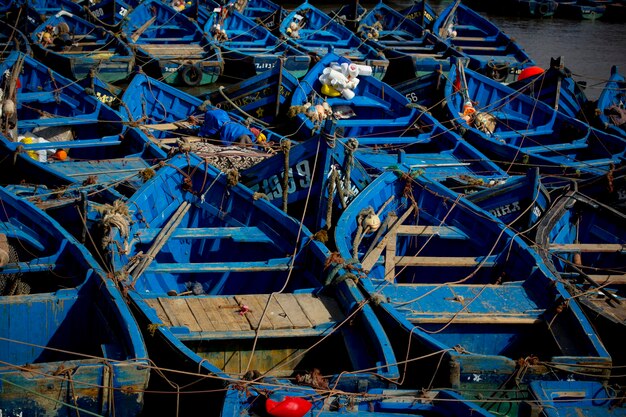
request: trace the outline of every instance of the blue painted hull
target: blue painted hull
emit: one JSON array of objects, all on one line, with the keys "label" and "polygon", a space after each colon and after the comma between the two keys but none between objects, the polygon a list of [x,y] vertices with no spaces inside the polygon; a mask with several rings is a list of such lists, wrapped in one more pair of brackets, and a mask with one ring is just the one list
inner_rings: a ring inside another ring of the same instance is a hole
[{"label": "blue painted hull", "polygon": [[[40,61],[66,76],[75,80],[80,80],[89,76],[90,72],[96,72],[100,78],[107,82],[118,82],[126,79],[133,70],[135,63],[135,57],[129,46],[109,32],[75,15],[68,13],[60,13],[50,17],[31,32],[30,38],[35,54]],[[37,39],[44,33],[47,26],[57,27],[61,24],[66,24],[69,29],[73,45],[60,47],[55,44],[45,45]]]},{"label": "blue painted hull", "polygon": [[299,84],[298,80],[283,68],[275,67],[270,70],[235,84],[225,86],[209,94],[205,98],[210,100],[212,104],[243,117],[250,115],[264,122],[269,123],[282,133],[294,133],[295,129],[288,127],[289,123],[287,115],[293,93]]},{"label": "blue painted hull", "polygon": [[624,109],[624,104],[626,101],[626,80],[622,74],[620,74],[617,67],[612,66],[610,77],[598,99],[597,104],[599,124],[600,128],[626,139],[626,126],[623,124],[618,124],[620,119],[617,115],[612,117],[610,115],[612,107],[619,109]]},{"label": "blue painted hull", "polygon": [[410,127],[417,114],[417,109],[408,107],[407,99],[386,84],[372,76],[358,76],[359,84],[351,91],[355,94],[353,99],[347,99],[340,95],[336,97],[332,96],[326,97],[321,94],[322,84],[319,79],[323,72],[335,62],[349,62],[339,55],[334,53],[329,53],[318,62],[301,81],[299,86],[292,95],[291,104],[293,108],[300,108],[307,103],[314,105],[321,104],[325,101],[335,112],[342,111],[350,112],[346,117],[336,117],[323,121],[313,121],[307,112],[296,112],[295,117],[301,126],[297,134],[307,138],[323,130],[329,133],[336,132],[337,136],[350,137],[379,136],[397,134],[401,133]]},{"label": "blue painted hull", "polygon": [[[322,58],[330,52],[334,53],[356,63],[372,66],[373,76],[379,79],[383,78],[390,61],[383,55],[370,46],[364,43],[346,27],[333,20],[326,14],[309,3],[305,2],[290,12],[282,21],[280,25],[280,32],[282,36],[294,45],[300,47],[316,59]],[[298,28],[295,33],[290,26],[293,22]],[[307,17],[301,19],[302,15]]]},{"label": "blue painted hull", "polygon": [[565,67],[561,59],[552,59],[549,68],[541,74],[508,84],[513,89],[521,92],[533,98],[544,102],[553,108],[571,117],[578,118],[582,121],[587,122],[590,120],[589,115],[591,105],[582,88],[571,76],[571,71]]},{"label": "blue painted hull", "polygon": [[[389,83],[396,83],[429,73],[439,68],[449,68],[449,56],[463,56],[444,42],[424,29],[424,25],[419,24],[381,1],[373,7],[368,9],[359,6],[356,16],[360,16],[357,25],[353,30],[363,40],[384,54],[390,61],[384,80]],[[336,19],[348,19],[354,8],[352,4],[343,6],[336,14]],[[412,7],[420,7],[416,5]]]},{"label": "blue painted hull", "polygon": [[563,417],[584,415],[590,417],[622,416],[626,415],[626,408],[622,399],[622,392],[619,387],[608,386],[597,382],[573,381],[538,381],[530,384],[531,393],[536,400],[536,408],[540,408],[546,417]]},{"label": "blue painted hull", "polygon": [[496,217],[507,225],[524,234],[532,232],[533,227],[550,206],[550,195],[547,189],[542,185],[538,169],[531,169],[525,176],[513,177],[498,185],[468,195],[467,199]]},{"label": "blue painted hull", "polygon": [[157,79],[161,79],[170,84],[188,86],[199,86],[214,83],[223,72],[224,66],[223,58],[220,51],[202,32],[198,26],[183,14],[156,0],[151,0],[139,4],[128,14],[122,28],[127,41],[135,48],[137,63],[147,75]]},{"label": "blue painted hull", "polygon": [[616,366],[626,364],[626,355],[621,345],[621,334],[623,334],[626,321],[626,281],[624,277],[626,257],[622,249],[626,243],[626,215],[616,210],[582,194],[571,191],[556,198],[553,205],[538,224],[536,239],[546,263],[568,284],[568,288],[582,306],[598,331]]},{"label": "blue painted hull", "polygon": [[533,59],[513,40],[492,23],[460,2],[455,0],[439,16],[433,26],[433,33],[441,38],[454,48],[462,52],[469,61],[469,67],[484,74],[497,81],[506,82],[514,81],[521,70],[526,67],[534,65]]},{"label": "blue painted hull", "polygon": [[[121,99],[126,104],[119,110],[123,117],[140,124],[142,130],[151,137],[156,144],[168,151],[177,147],[178,139],[193,139],[199,132],[199,126],[192,124],[189,120],[194,117],[201,118],[206,110],[212,107],[201,100],[174,87],[142,74],[137,74],[127,87]],[[231,112],[230,118],[235,122],[255,128],[264,134],[268,143],[279,143],[283,137],[266,128],[262,121],[248,121]],[[219,137],[204,138],[204,140],[219,142]]]},{"label": "blue painted hull", "polygon": [[[515,94],[515,90],[465,68],[463,77],[456,68],[451,73],[445,88],[449,117],[462,129],[464,138],[494,160],[507,167],[510,173],[525,173],[528,168],[537,166],[545,177],[545,184],[550,187],[568,184],[568,180],[587,179],[604,175],[622,163],[626,149],[626,140],[593,128],[587,124],[557,111],[546,104],[521,94]],[[463,118],[464,104],[470,100],[477,115],[483,113],[485,117],[492,117],[495,123],[490,129],[481,129]]]},{"label": "blue painted hull", "polygon": [[[521,378],[517,382],[522,384],[534,379],[551,379],[569,373],[582,371],[590,378],[606,379],[610,371],[611,359],[579,307],[542,262],[538,255],[493,216],[437,184],[419,177],[412,179],[407,175],[385,172],[360,194],[344,212],[335,230],[336,245],[341,255],[362,268],[366,276],[360,282],[364,291],[378,300],[377,312],[396,349],[396,355],[416,360],[414,372],[408,371],[413,383],[453,387],[469,393],[478,391],[502,401],[501,385],[514,375]],[[379,230],[368,230],[365,216],[371,210],[378,215]],[[554,309],[561,300],[569,300],[568,309]],[[521,390],[510,394],[509,398],[523,398],[526,394]],[[484,407],[495,410],[496,405],[487,400]],[[516,410],[518,402],[514,400],[506,406]],[[518,358],[528,358],[520,363]]]},{"label": "blue painted hull", "polygon": [[[281,377],[292,376],[315,367],[340,389],[355,392],[359,386],[385,387],[400,374],[391,347],[371,309],[367,305],[353,319],[353,326],[339,326],[344,316],[363,301],[355,285],[332,260],[325,266],[330,253],[324,245],[312,239],[308,230],[263,199],[254,200],[252,191],[242,185],[228,185],[226,176],[194,156],[172,158],[130,201],[132,225],[128,235],[121,235],[113,228],[109,257],[113,270],[128,273],[123,283],[128,290],[132,305],[143,328],[149,330],[153,359],[162,367],[191,373],[185,375],[166,372],[179,385],[197,381],[184,391],[201,391],[203,387],[215,389],[230,381],[244,379],[252,375]],[[221,400],[217,391],[214,397],[203,393],[201,401]],[[143,253],[155,254],[148,262],[141,261]],[[185,402],[189,398],[186,392],[181,398]],[[373,374],[359,372],[368,368]],[[367,351],[358,349],[367,344]]]},{"label": "blue painted hull", "polygon": [[[238,81],[246,79],[272,69],[277,66],[282,66],[296,78],[300,78],[305,75],[310,66],[311,58],[307,53],[290,45],[272,34],[268,29],[236,11],[232,9],[225,19],[220,19],[218,13],[210,13],[208,20],[204,24],[204,31],[216,45],[220,46],[225,62],[224,75]],[[225,32],[227,39],[223,39],[215,34],[214,27],[218,25]]]},{"label": "blue painted hull", "polygon": [[138,328],[121,294],[113,281],[108,279],[93,257],[56,222],[31,205],[0,188],[0,197],[3,209],[0,215],[0,235],[6,239],[0,250],[10,249],[8,262],[0,266],[0,361],[0,404],[4,414],[11,415],[26,415],[53,416],[80,413],[112,414],[126,416],[138,416],[143,407],[144,393],[148,383],[149,367],[145,346]]},{"label": "blue painted hull", "polygon": [[[0,136],[3,153],[15,155],[15,158],[6,158],[1,162],[6,166],[12,166],[9,171],[14,183],[19,181],[19,177],[27,178],[43,171],[45,175],[30,182],[54,186],[73,184],[100,184],[105,193],[112,193],[121,198],[136,189],[143,181],[137,174],[166,157],[165,153],[149,142],[148,138],[136,129],[126,130],[120,115],[95,97],[87,94],[83,88],[58,74],[31,58],[14,54],[0,65],[2,71],[11,70],[17,65],[21,65],[20,80],[21,87],[16,90],[17,106],[17,128],[12,131],[12,137]],[[64,160],[52,156],[58,148],[67,152]],[[27,140],[22,137],[44,138],[48,141]],[[42,113],[49,117],[41,117]]]},{"label": "blue painted hull", "polygon": [[[284,151],[241,172],[240,181],[256,192],[262,193],[273,204],[281,209],[287,205],[287,212],[291,216],[302,220],[303,224],[314,232],[332,227],[343,210],[371,181],[370,176],[355,158],[354,151],[347,145],[340,141],[330,144],[316,136],[290,148],[287,155],[289,163],[287,188],[285,186],[284,175],[286,152]],[[328,199],[333,200],[330,205]]]}]

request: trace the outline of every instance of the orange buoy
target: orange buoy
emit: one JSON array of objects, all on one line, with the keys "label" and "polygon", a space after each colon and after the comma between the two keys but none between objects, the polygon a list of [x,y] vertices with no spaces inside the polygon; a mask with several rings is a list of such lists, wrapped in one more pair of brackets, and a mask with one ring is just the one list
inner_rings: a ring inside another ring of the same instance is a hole
[{"label": "orange buoy", "polygon": [[544,71],[541,67],[535,66],[531,66],[526,68],[521,71],[518,77],[518,80],[521,80],[535,76],[543,73]]},{"label": "orange buoy", "polygon": [[55,159],[62,160],[66,160],[67,158],[67,152],[61,149],[59,149],[53,155]]}]

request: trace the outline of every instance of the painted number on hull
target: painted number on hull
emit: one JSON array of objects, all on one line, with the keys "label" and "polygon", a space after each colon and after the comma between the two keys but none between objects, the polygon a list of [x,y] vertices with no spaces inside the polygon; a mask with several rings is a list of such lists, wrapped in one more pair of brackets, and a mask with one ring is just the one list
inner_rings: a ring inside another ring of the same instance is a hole
[{"label": "painted number on hull", "polygon": [[[296,191],[296,189],[305,189],[309,187],[311,182],[311,174],[309,161],[305,160],[295,165],[297,179],[297,183],[294,179],[293,168],[289,168],[288,193],[292,193]],[[275,198],[281,198],[283,193],[282,185],[283,181],[282,175],[274,175],[269,178],[262,181],[260,188],[268,197],[271,200]]]},{"label": "painted number on hull", "polygon": [[510,214],[521,210],[520,204],[519,201],[517,201],[510,204],[508,204],[498,207],[494,209],[490,209],[489,212],[498,218],[508,214]]}]

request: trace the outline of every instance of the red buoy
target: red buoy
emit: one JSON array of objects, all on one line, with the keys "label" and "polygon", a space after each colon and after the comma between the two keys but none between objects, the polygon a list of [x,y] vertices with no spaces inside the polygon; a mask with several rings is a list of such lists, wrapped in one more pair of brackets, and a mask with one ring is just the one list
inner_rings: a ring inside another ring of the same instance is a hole
[{"label": "red buoy", "polygon": [[287,396],[281,401],[275,401],[269,398],[266,401],[265,407],[268,414],[274,417],[302,417],[311,409],[312,405],[310,402],[300,397],[291,397]]},{"label": "red buoy", "polygon": [[544,71],[541,67],[535,66],[531,66],[526,68],[521,71],[518,77],[518,80],[522,80],[531,77],[538,75],[543,73]]}]

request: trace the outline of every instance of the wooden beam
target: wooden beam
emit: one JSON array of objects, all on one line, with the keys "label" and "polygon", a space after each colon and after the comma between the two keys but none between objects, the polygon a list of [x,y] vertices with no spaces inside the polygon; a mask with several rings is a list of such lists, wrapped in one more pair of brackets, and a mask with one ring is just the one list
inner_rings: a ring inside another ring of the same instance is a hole
[{"label": "wooden beam", "polygon": [[378,244],[370,250],[366,254],[361,263],[362,269],[368,272],[378,260],[387,243],[391,238],[395,239],[395,233],[396,229],[400,227],[406,218],[413,212],[414,208],[413,206],[410,206],[400,218],[396,222],[392,224],[387,233],[381,240]]},{"label": "wooden beam", "polygon": [[612,244],[590,243],[579,243],[575,244],[550,244],[549,249],[552,252],[586,252],[590,253],[601,252],[605,252],[609,253],[616,252],[622,252],[626,251],[626,245],[620,244]]},{"label": "wooden beam", "polygon": [[522,324],[526,325],[538,323],[542,321],[541,317],[535,316],[527,316],[522,313],[518,315],[505,315],[494,313],[493,314],[463,313],[456,315],[450,313],[438,314],[428,313],[428,315],[421,316],[412,316],[408,318],[411,323],[418,324],[444,324],[451,321],[456,324]]},{"label": "wooden beam", "polygon": [[[404,256],[395,256],[395,262],[396,266],[423,266],[440,267],[444,266],[463,267],[475,267],[482,263],[481,257],[448,257],[418,256],[411,256],[408,255]],[[484,266],[493,266],[493,261],[488,260],[482,264]]]},{"label": "wooden beam", "polygon": [[606,285],[604,284],[613,285],[626,285],[626,274],[618,275],[614,275],[608,274],[610,275],[588,275],[591,280],[596,283],[600,285]]}]

